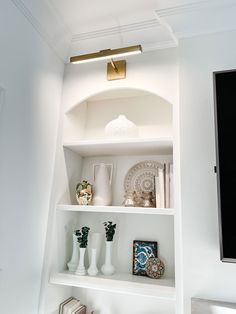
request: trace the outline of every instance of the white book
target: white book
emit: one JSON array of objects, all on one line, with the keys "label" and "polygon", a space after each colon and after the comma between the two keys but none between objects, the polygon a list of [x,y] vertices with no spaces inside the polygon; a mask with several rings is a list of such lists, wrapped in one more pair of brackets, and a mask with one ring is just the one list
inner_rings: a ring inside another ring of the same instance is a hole
[{"label": "white book", "polygon": [[170,208],[174,208],[174,191],[173,176],[173,165],[171,162],[170,167]]},{"label": "white book", "polygon": [[64,305],[62,314],[68,314],[72,312],[70,311],[75,305],[77,306],[79,301],[77,299],[73,299]]},{"label": "white book", "polygon": [[77,309],[72,312],[71,314],[86,314],[86,306],[84,305],[80,305]]},{"label": "white book", "polygon": [[159,185],[160,201],[160,208],[164,208],[165,206],[165,186],[164,181],[165,183],[164,176],[164,167],[162,168],[158,168]]},{"label": "white book", "polygon": [[170,208],[170,165],[168,162],[165,166],[165,206],[166,208]]},{"label": "white book", "polygon": [[165,196],[164,173],[164,167],[162,168],[158,168],[158,176],[155,176],[154,178],[155,186],[156,204],[156,208],[164,208],[165,204]]},{"label": "white book", "polygon": [[59,314],[63,314],[63,309],[66,303],[70,302],[70,301],[75,298],[71,297],[67,299],[62,302],[59,307]]},{"label": "white book", "polygon": [[74,311],[77,311],[81,306],[81,304],[79,300],[78,302],[69,308],[67,314],[72,314],[76,312]]},{"label": "white book", "polygon": [[155,202],[156,208],[160,208],[161,206],[160,190],[159,185],[159,177],[157,176],[154,177],[155,194]]}]

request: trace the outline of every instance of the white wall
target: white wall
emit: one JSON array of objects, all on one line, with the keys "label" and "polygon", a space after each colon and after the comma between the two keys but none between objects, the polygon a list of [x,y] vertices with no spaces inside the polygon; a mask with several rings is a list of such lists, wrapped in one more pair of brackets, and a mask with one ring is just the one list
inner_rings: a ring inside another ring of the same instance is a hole
[{"label": "white wall", "polygon": [[180,41],[180,59],[180,123],[181,163],[182,200],[183,230],[183,253],[184,285],[187,313],[190,305],[189,297],[196,297],[214,299],[235,302],[236,298],[236,264],[221,263],[219,253],[216,178],[213,169],[215,161],[214,116],[212,71],[236,68],[235,50],[236,46],[235,38],[236,32],[230,32]]},{"label": "white wall", "polygon": [[0,217],[0,312],[6,314],[11,313],[15,311],[20,314],[32,314],[37,313],[45,239],[50,194],[52,181],[61,95],[62,81],[64,66],[57,58],[30,24],[10,0],[1,0],[0,7],[0,86],[4,88],[6,92],[5,99],[0,112]]}]

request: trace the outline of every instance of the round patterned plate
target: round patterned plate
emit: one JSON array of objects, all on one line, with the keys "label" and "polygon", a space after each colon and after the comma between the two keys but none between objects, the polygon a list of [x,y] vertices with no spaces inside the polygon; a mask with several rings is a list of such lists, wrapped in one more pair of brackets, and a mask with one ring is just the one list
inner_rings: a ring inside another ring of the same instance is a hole
[{"label": "round patterned plate", "polygon": [[150,192],[154,191],[154,177],[159,175],[158,174],[158,168],[159,168],[163,169],[163,165],[161,163],[151,160],[146,160],[148,161],[143,161],[136,164],[132,167],[130,169],[127,173],[125,177],[124,183],[124,187],[125,191],[134,191],[138,192],[139,191]]},{"label": "round patterned plate", "polygon": [[147,262],[146,263],[145,268],[146,274],[150,277],[155,279],[159,279],[164,274],[165,268],[163,263],[159,258],[153,257],[154,258],[149,258]]}]

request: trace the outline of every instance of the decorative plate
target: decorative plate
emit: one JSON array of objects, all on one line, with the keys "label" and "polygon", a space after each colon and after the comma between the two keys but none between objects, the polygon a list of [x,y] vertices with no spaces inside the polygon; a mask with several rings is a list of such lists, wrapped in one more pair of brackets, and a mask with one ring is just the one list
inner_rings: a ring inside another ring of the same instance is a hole
[{"label": "decorative plate", "polygon": [[150,277],[155,279],[159,279],[162,275],[163,276],[165,269],[163,262],[158,258],[156,257],[152,257],[154,258],[149,258],[147,262],[146,263],[145,268],[146,274]]},{"label": "decorative plate", "polygon": [[127,173],[125,177],[124,183],[124,187],[125,191],[134,191],[138,192],[139,191],[152,192],[155,190],[154,185],[154,177],[159,175],[158,174],[158,168],[164,169],[162,168],[164,167],[161,163],[151,160],[145,160],[147,161],[140,162],[136,164],[132,167],[130,169]]}]

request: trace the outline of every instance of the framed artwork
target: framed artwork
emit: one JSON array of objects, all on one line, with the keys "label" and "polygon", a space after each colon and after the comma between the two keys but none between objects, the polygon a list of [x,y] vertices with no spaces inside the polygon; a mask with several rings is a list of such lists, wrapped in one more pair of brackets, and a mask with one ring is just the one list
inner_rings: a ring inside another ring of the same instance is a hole
[{"label": "framed artwork", "polygon": [[158,253],[158,245],[156,241],[152,241],[134,240],[133,243],[133,275],[136,275],[147,276],[145,269],[146,264],[149,258],[157,257]]}]

